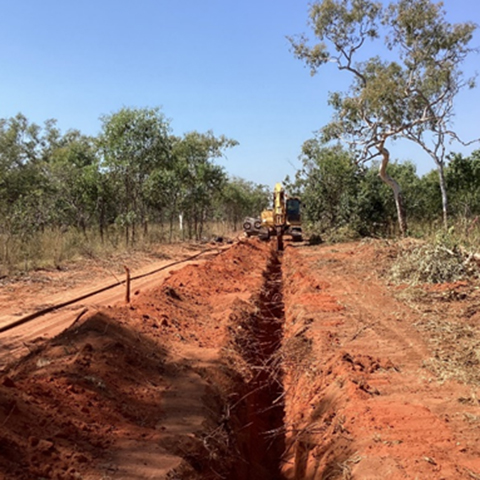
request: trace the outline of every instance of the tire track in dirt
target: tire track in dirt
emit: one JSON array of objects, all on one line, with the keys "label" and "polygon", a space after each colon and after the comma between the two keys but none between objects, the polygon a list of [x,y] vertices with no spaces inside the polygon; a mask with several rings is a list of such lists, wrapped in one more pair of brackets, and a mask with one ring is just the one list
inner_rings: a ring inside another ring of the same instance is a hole
[{"label": "tire track in dirt", "polygon": [[[375,248],[341,245],[288,250],[284,275],[292,281],[285,292],[286,313],[284,347],[285,367],[287,454],[283,472],[287,479],[363,478],[374,479],[461,479],[474,478],[480,470],[478,439],[473,429],[452,420],[462,415],[458,398],[469,393],[470,387],[453,382],[438,384],[422,364],[430,353],[414,326],[419,317],[408,307],[393,299],[385,286],[379,281],[371,262],[377,262]],[[469,415],[478,415],[480,410],[477,406],[474,413],[469,407]]]}]

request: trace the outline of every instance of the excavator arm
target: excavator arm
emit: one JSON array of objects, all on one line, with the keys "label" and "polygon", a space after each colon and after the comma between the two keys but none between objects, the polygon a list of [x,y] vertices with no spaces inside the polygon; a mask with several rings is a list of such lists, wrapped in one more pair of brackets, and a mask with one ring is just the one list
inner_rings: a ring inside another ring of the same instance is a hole
[{"label": "excavator arm", "polygon": [[277,250],[282,252],[283,248],[283,235],[285,230],[286,224],[286,210],[285,193],[283,187],[279,182],[275,185],[273,202],[274,204],[274,214],[275,230],[277,242]]},{"label": "excavator arm", "polygon": [[253,235],[257,235],[262,239],[267,239],[272,236],[276,236],[277,248],[278,251],[282,251],[284,247],[283,236],[287,234],[291,235],[294,241],[302,240],[301,217],[300,211],[301,205],[300,200],[296,197],[287,198],[285,191],[281,183],[276,183],[273,193],[273,197],[272,208],[262,211],[261,218],[256,219],[248,218],[245,221],[243,227],[247,236]]}]

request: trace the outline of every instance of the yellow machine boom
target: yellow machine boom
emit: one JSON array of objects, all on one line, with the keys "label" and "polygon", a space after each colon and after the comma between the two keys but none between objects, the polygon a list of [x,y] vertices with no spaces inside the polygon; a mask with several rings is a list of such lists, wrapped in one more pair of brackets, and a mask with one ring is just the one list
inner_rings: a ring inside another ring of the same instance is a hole
[{"label": "yellow machine boom", "polygon": [[244,222],[244,230],[247,236],[254,235],[258,235],[263,239],[267,239],[274,235],[277,237],[277,250],[283,250],[283,238],[284,234],[290,234],[293,240],[302,240],[301,217],[300,213],[301,201],[296,197],[288,197],[285,193],[284,189],[281,183],[277,183],[273,191],[272,208],[261,212],[261,219],[249,218]]}]

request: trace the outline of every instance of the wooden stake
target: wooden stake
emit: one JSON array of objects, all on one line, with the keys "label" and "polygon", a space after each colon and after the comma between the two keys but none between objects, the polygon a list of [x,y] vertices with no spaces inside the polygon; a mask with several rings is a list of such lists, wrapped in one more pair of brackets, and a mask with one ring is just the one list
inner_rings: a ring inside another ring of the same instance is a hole
[{"label": "wooden stake", "polygon": [[126,266],[124,264],[124,268],[126,272],[126,284],[125,301],[128,305],[130,302],[130,269]]}]

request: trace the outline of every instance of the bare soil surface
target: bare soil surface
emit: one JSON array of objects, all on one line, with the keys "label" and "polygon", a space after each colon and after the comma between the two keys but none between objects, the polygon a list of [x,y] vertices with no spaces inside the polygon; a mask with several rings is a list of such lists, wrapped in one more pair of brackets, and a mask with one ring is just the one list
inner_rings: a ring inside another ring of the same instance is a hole
[{"label": "bare soil surface", "polygon": [[[60,269],[42,269],[17,277],[6,277],[0,281],[0,329],[6,329],[11,325],[27,317],[50,309],[54,310],[10,331],[0,332],[0,370],[7,363],[37,347],[39,343],[60,333],[78,318],[88,311],[97,310],[100,306],[122,302],[125,298],[126,292],[125,281],[126,277],[125,266],[131,271],[131,295],[137,295],[140,291],[151,288],[167,277],[170,271],[191,261],[195,263],[201,262],[218,253],[222,244],[185,244],[162,245],[157,251],[124,253],[102,260],[97,258],[85,259],[72,263]],[[69,303],[62,308],[54,308]]]},{"label": "bare soil surface", "polygon": [[[390,284],[388,272],[398,246],[378,241],[327,246],[288,245],[279,255],[270,244],[251,239],[237,243],[202,262],[188,265],[137,289],[129,305],[116,301],[99,302],[76,321],[74,316],[54,337],[47,322],[39,340],[28,343],[30,353],[4,366],[0,379],[0,478],[9,479],[263,479],[480,479],[479,327],[480,283],[471,279],[451,284],[410,286]],[[31,300],[43,292],[29,290],[32,286],[6,283],[1,289],[0,304],[23,314],[35,307]],[[65,283],[62,295],[71,295],[71,289],[87,287]],[[4,362],[11,347],[0,337]],[[53,279],[47,293],[53,297],[59,293]],[[26,332],[10,331],[22,343]]]}]

